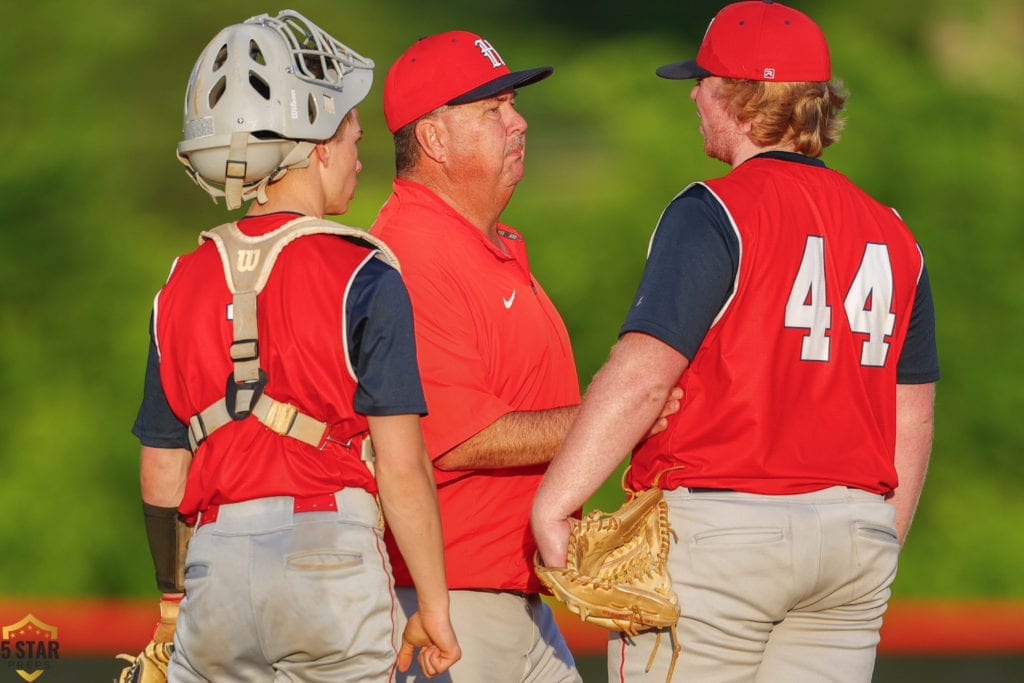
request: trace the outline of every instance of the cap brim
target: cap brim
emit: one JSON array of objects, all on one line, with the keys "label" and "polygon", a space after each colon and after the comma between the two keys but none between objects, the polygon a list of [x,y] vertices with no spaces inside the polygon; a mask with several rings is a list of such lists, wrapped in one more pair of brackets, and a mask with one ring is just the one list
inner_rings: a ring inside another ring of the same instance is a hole
[{"label": "cap brim", "polygon": [[545,79],[553,73],[553,67],[540,67],[535,69],[513,72],[497,78],[467,92],[447,102],[450,105],[464,104],[491,97],[503,92],[535,83]]},{"label": "cap brim", "polygon": [[656,74],[662,78],[679,80],[703,78],[714,75],[709,72],[698,65],[695,59],[690,59],[661,66],[656,69]]}]

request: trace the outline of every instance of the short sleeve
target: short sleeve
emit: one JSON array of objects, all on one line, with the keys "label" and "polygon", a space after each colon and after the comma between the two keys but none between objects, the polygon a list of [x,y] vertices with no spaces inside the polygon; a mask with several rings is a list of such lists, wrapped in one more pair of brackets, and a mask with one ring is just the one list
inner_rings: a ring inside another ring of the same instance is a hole
[{"label": "short sleeve", "polygon": [[705,187],[695,184],[675,198],[664,211],[655,230],[643,274],[631,307],[620,330],[620,336],[628,332],[642,332],[653,336],[692,360],[703,339],[733,291],[739,260],[739,239],[723,208]]},{"label": "short sleeve", "polygon": [[919,280],[906,339],[897,366],[897,382],[901,384],[920,384],[938,381],[940,374],[936,338],[934,305],[927,268],[923,267]]},{"label": "short sleeve", "polygon": [[143,390],[143,398],[132,431],[144,446],[160,448],[189,448],[187,426],[177,419],[170,407],[160,380],[159,353],[152,333],[153,327],[151,320],[150,327],[150,341]]},{"label": "short sleeve", "polygon": [[409,297],[399,272],[375,257],[364,264],[354,278],[345,303],[346,334],[350,360],[359,382],[354,401],[355,410],[365,415],[426,414],[426,405],[418,371],[413,320]]}]

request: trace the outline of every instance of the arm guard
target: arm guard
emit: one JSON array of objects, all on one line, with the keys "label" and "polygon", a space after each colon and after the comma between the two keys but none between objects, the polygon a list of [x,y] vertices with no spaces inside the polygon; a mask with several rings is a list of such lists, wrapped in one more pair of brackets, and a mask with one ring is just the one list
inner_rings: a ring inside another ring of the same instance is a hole
[{"label": "arm guard", "polygon": [[154,563],[157,586],[162,593],[179,593],[184,591],[184,572],[186,549],[193,529],[186,525],[178,513],[177,508],[170,508],[155,506],[143,502],[143,510],[150,552]]}]

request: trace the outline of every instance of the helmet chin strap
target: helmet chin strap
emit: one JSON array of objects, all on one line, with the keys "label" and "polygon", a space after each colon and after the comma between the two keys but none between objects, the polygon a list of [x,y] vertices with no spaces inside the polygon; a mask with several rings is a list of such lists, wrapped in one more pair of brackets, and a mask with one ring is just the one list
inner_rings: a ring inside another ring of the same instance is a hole
[{"label": "helmet chin strap", "polygon": [[265,187],[279,179],[291,168],[304,168],[309,166],[309,158],[317,144],[309,141],[296,141],[294,146],[275,169],[269,175],[254,186],[250,188],[243,195],[244,200],[252,197],[251,191],[255,190],[258,203],[263,204],[267,202]]},{"label": "helmet chin strap", "polygon": [[223,190],[205,180],[196,172],[188,158],[179,151],[176,156],[184,164],[191,179],[212,197],[215,203],[217,197],[224,197],[229,210],[238,209],[244,201],[255,199],[261,204],[267,203],[266,186],[282,177],[290,168],[303,168],[309,166],[309,158],[317,143],[308,141],[295,141],[292,147],[273,171],[256,183],[245,185],[247,151],[250,141],[250,134],[246,132],[237,132],[232,134],[228,155],[228,159],[225,163],[225,184]]},{"label": "helmet chin strap", "polygon": [[[248,186],[243,186],[245,171],[245,156],[250,134],[237,132],[232,134],[229,156],[226,167],[224,196],[228,210],[239,208],[242,202],[254,198],[261,204],[267,203],[266,186],[282,177],[291,168],[301,168],[309,165],[308,158],[315,147],[315,143],[307,141],[297,141],[280,163],[270,174],[256,183]],[[237,164],[241,164],[241,178],[231,175],[232,170],[238,171]]]},{"label": "helmet chin strap", "polygon": [[224,194],[228,211],[241,207],[245,178],[247,169],[246,152],[249,135],[249,131],[232,132],[225,168],[225,179]]}]

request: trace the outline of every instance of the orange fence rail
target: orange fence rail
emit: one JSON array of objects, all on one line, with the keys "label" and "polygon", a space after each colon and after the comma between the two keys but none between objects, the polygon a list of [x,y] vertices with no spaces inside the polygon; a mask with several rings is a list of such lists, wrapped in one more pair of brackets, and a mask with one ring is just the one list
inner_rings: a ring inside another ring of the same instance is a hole
[{"label": "orange fence rail", "polygon": [[[884,618],[879,649],[880,654],[897,655],[971,655],[1024,654],[1024,601],[918,601],[904,600],[891,602]],[[608,634],[606,630],[583,622],[560,608],[556,613],[560,627],[571,650],[578,653],[605,651]]]},{"label": "orange fence rail", "polygon": [[[885,616],[879,652],[884,655],[969,655],[1024,654],[1024,601],[966,600],[959,601],[901,600],[891,603]],[[149,640],[158,618],[157,598],[150,601],[101,599],[0,598],[0,627],[17,624],[30,614],[38,621],[56,628],[61,656],[103,656],[121,652],[138,652]],[[555,615],[569,646],[574,652],[590,654],[604,652],[608,631],[582,622],[559,605],[554,605]]]}]

